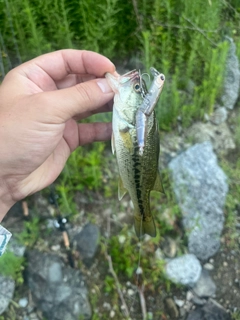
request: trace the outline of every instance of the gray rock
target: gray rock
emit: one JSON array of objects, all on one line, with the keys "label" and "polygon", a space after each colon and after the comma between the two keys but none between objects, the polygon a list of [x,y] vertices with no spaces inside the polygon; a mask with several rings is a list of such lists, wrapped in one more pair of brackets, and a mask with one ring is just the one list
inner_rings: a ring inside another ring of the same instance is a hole
[{"label": "gray rock", "polygon": [[183,215],[183,225],[188,234],[188,245],[189,251],[197,256],[200,260],[206,260],[217,252],[220,246],[220,237],[223,227],[224,220],[223,209],[228,188],[226,175],[218,165],[216,156],[213,151],[211,143],[206,142],[201,144],[197,144],[187,150],[170,162],[169,167],[172,172],[175,193]]},{"label": "gray rock", "polygon": [[175,135],[171,133],[168,133],[161,137],[160,144],[160,148],[161,150],[159,159],[160,167],[161,169],[165,168],[170,161],[179,153],[182,152],[180,151],[186,147],[184,143],[184,139],[180,136]]},{"label": "gray rock", "polygon": [[16,255],[18,257],[23,257],[25,253],[26,249],[26,246],[20,243],[18,239],[13,235],[10,242],[8,244],[8,251],[10,251]]},{"label": "gray rock", "polygon": [[211,320],[231,320],[231,316],[226,312],[226,310],[217,304],[216,305],[213,301],[209,301],[202,307],[198,307],[194,310],[190,312],[187,318],[187,320],[204,320],[202,319]]},{"label": "gray rock", "polygon": [[198,123],[194,123],[186,132],[186,135],[188,139],[189,139],[195,143],[202,143],[206,141],[210,141],[212,144],[213,148],[217,153],[221,154],[225,154],[229,152],[231,150],[235,150],[236,146],[231,133],[226,123],[223,123],[217,126],[209,122],[210,123],[206,123],[196,122]]},{"label": "gray rock", "polygon": [[82,259],[84,263],[88,266],[92,264],[94,256],[95,256],[99,243],[100,233],[99,227],[93,224],[90,223],[85,226],[84,227],[80,233],[76,235],[75,236],[73,240],[76,244],[77,249],[80,253]]},{"label": "gray rock", "polygon": [[193,290],[198,296],[199,297],[210,297],[215,295],[216,291],[216,286],[209,274],[209,273],[207,270],[203,269],[200,277],[194,287]]},{"label": "gray rock", "polygon": [[228,113],[227,112],[226,108],[222,107],[220,107],[218,106],[210,117],[210,120],[213,124],[218,125],[219,125],[227,120]]},{"label": "gray rock", "polygon": [[3,276],[4,275],[0,275],[0,286],[1,290],[0,301],[0,315],[5,312],[8,307],[9,304],[13,297],[14,292],[15,288],[15,282],[12,278]]},{"label": "gray rock", "polygon": [[224,107],[232,110],[237,100],[239,91],[240,83],[240,78],[239,63],[238,58],[236,54],[236,46],[231,38],[227,37],[225,38],[230,42],[230,46],[226,63],[225,77],[224,88],[224,92],[222,98],[222,102]]},{"label": "gray rock", "polygon": [[31,251],[28,255],[27,282],[34,298],[39,307],[47,319],[56,320],[76,320],[82,317],[82,319],[91,319],[91,308],[88,299],[88,293],[84,283],[83,275],[78,271],[65,266],[61,259],[55,255],[43,253],[36,251]]},{"label": "gray rock", "polygon": [[166,267],[166,276],[171,280],[176,283],[178,283],[184,285],[193,286],[198,280],[201,274],[202,267],[198,259],[192,254],[185,254],[185,255],[173,259],[167,262]]}]

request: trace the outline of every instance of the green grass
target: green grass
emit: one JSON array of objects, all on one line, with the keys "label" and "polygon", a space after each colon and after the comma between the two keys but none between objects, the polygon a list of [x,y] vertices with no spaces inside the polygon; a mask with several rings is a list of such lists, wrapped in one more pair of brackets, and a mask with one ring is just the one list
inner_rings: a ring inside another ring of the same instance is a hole
[{"label": "green grass", "polygon": [[2,257],[1,255],[0,262],[0,274],[6,276],[8,276],[14,279],[18,284],[22,284],[23,282],[23,278],[22,273],[24,269],[24,263],[25,259],[22,257],[18,257],[14,255],[15,254],[9,251],[6,251]]}]

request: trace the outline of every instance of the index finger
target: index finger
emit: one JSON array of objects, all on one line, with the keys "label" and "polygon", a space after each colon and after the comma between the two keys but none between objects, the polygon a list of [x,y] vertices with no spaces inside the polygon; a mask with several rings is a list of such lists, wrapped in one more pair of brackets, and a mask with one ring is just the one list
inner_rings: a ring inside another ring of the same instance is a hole
[{"label": "index finger", "polygon": [[[37,79],[32,79],[36,73],[36,67],[40,68],[41,70],[55,81],[58,81],[64,78],[70,74],[88,74],[93,75],[97,77],[103,77],[106,72],[114,72],[115,68],[114,64],[107,58],[97,53],[91,51],[81,50],[65,49],[45,54],[23,64],[16,68],[15,70],[21,73],[24,73],[28,78],[32,80],[36,80]],[[37,77],[39,74],[37,71]]]}]

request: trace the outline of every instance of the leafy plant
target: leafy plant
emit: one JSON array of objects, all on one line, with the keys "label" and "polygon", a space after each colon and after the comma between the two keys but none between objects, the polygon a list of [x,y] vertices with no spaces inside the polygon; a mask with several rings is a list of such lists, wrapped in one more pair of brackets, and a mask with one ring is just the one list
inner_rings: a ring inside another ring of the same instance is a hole
[{"label": "leafy plant", "polygon": [[32,247],[35,243],[40,237],[40,218],[35,216],[28,221],[24,221],[24,228],[23,230],[17,237],[21,243],[22,243],[27,246]]},{"label": "leafy plant", "polygon": [[23,278],[22,273],[24,269],[24,261],[25,261],[23,257],[18,257],[14,255],[15,254],[9,251],[6,251],[2,257],[0,259],[0,274],[4,275],[5,276],[9,276],[13,278],[17,283],[22,284],[23,282]]}]

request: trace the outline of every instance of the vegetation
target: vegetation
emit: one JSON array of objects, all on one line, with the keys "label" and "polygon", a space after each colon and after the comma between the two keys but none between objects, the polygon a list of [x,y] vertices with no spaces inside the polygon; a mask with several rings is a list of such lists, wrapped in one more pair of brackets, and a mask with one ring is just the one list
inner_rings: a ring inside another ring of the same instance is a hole
[{"label": "vegetation", "polygon": [[181,116],[183,123],[188,126],[194,118],[201,118],[206,113],[210,113],[221,91],[225,60],[229,44],[223,38],[227,35],[233,37],[237,43],[240,35],[240,9],[237,1],[213,0],[198,0],[193,2],[189,0],[158,0],[142,1],[96,0],[78,1],[74,0],[38,1],[29,1],[5,0],[0,2],[0,39],[1,57],[0,62],[3,75],[13,65],[42,53],[62,48],[76,48],[87,49],[99,52],[119,62],[137,55],[142,61],[147,72],[152,65],[166,74],[166,87],[161,98],[161,106],[159,114],[161,128],[167,130],[176,124],[177,117]]},{"label": "vegetation", "polygon": [[[212,112],[221,95],[225,63],[229,45],[224,36],[231,36],[237,44],[237,52],[240,57],[240,6],[238,0],[134,0],[130,1],[110,0],[42,0],[1,0],[0,5],[0,79],[14,66],[43,53],[64,48],[86,49],[96,51],[107,56],[119,65],[129,65],[133,68],[137,67],[137,61],[141,60],[142,72],[148,72],[152,65],[166,75],[166,82],[157,112],[160,127],[162,131],[168,131],[176,128],[178,119],[182,121],[183,126],[188,126],[196,119],[203,119],[204,114]],[[73,220],[79,211],[75,193],[87,193],[88,201],[94,203],[94,197],[100,195],[107,201],[117,202],[117,179],[108,143],[98,143],[78,150],[73,153],[55,185],[60,212],[70,215]],[[103,258],[110,254],[113,266],[124,290],[126,281],[133,282],[137,291],[134,279],[138,265],[139,240],[134,237],[130,226],[122,224],[118,231],[101,240],[101,257],[104,262],[104,278],[101,285],[90,283],[91,303],[94,310],[101,302],[102,292],[109,296],[117,316],[122,317],[114,278],[110,273],[106,274],[107,262]],[[169,292],[171,285],[164,277],[162,259],[156,259],[154,254],[162,238],[166,233],[177,234],[175,222],[170,224],[169,220],[177,220],[179,212],[169,182],[168,172],[162,172],[166,194],[160,200],[158,194],[152,194],[152,205],[156,209],[155,219],[160,231],[156,238],[142,243],[141,252],[141,266],[144,271],[143,283],[150,294],[162,296],[163,292]],[[228,244],[232,249],[236,244],[237,233],[235,228],[236,212],[240,189],[235,177],[240,174],[240,161],[234,167],[227,162],[222,161],[222,166],[230,178],[231,195],[227,198],[226,209],[229,213],[226,218],[226,225],[229,232]],[[22,260],[7,252],[0,260],[1,273],[11,276],[21,282]],[[22,242],[31,248],[42,236],[39,219],[35,217],[26,222],[24,230],[19,237]],[[110,115],[93,116],[86,121],[104,120],[109,121]],[[109,319],[109,312],[99,315],[95,312],[92,319]],[[240,129],[236,126],[236,141],[240,142]],[[169,215],[167,219],[156,212],[165,212]],[[179,250],[185,251],[183,242]],[[153,314],[160,319],[162,309],[159,314]],[[114,210],[113,215],[120,211]],[[235,320],[240,316],[236,313]],[[92,219],[89,212],[88,219]]]},{"label": "vegetation", "polygon": [[7,276],[11,277],[19,284],[23,283],[23,279],[22,272],[24,269],[24,258],[15,256],[12,252],[8,251],[4,253],[0,260],[0,266],[1,274]]}]

